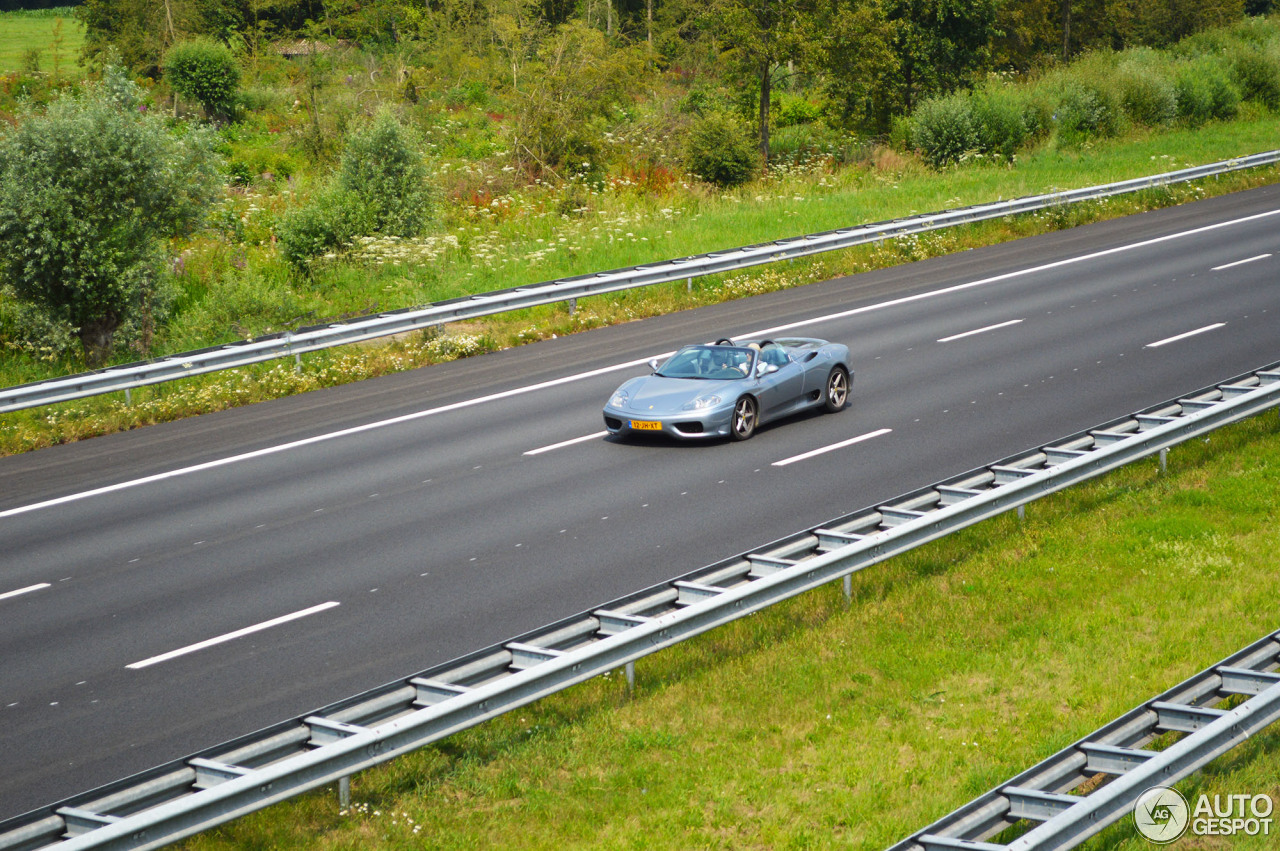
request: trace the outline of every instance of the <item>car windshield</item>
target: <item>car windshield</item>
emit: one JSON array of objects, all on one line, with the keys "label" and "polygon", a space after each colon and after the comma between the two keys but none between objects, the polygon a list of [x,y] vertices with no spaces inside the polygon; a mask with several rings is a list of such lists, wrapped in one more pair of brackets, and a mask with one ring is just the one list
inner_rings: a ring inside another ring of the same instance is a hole
[{"label": "car windshield", "polygon": [[750,371],[754,354],[751,349],[725,346],[694,346],[684,348],[675,354],[658,369],[656,374],[664,377],[677,378],[718,380],[746,378]]}]

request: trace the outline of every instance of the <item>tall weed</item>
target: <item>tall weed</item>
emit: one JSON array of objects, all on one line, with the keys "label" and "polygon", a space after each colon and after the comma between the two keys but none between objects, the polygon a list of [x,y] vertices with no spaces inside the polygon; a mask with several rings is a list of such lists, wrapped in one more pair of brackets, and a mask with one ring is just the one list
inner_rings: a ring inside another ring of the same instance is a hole
[{"label": "tall weed", "polygon": [[174,336],[181,337],[189,328],[192,335],[207,333],[209,329],[218,329],[223,337],[245,338],[278,331],[299,318],[303,311],[301,301],[280,273],[273,274],[271,269],[248,267],[239,270],[233,266],[224,269],[201,299],[181,316],[180,324],[170,329]]}]

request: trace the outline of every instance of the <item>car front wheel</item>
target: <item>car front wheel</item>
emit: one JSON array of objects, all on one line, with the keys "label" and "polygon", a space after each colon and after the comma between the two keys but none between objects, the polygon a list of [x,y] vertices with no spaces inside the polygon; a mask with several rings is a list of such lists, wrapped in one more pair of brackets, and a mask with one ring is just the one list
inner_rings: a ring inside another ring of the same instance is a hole
[{"label": "car front wheel", "polygon": [[749,396],[744,396],[736,402],[733,413],[730,433],[733,440],[740,441],[745,441],[753,435],[756,428],[758,416],[758,408],[755,399]]},{"label": "car front wheel", "polygon": [[841,411],[847,402],[849,390],[849,378],[847,370],[840,365],[831,370],[826,383],[825,396],[825,410],[829,412]]}]

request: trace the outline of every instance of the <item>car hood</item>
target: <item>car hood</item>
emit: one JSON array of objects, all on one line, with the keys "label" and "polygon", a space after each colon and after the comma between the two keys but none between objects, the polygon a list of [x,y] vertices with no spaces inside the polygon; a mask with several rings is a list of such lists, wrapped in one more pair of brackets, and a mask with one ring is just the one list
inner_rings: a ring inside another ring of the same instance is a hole
[{"label": "car hood", "polygon": [[651,375],[628,382],[623,388],[630,394],[628,409],[639,412],[678,412],[688,403],[699,397],[712,394],[728,399],[736,386],[746,387],[747,381],[723,380],[707,380],[672,378],[656,375]]}]

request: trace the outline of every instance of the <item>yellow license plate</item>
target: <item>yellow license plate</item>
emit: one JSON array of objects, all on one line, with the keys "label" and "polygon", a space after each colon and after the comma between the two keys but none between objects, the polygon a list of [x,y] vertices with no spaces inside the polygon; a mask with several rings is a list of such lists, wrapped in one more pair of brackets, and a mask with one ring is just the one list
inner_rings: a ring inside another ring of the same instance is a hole
[{"label": "yellow license plate", "polygon": [[630,424],[632,429],[637,430],[661,430],[662,426],[661,422],[648,421],[632,420]]}]

